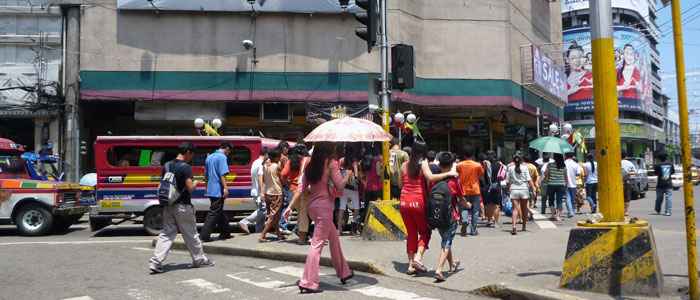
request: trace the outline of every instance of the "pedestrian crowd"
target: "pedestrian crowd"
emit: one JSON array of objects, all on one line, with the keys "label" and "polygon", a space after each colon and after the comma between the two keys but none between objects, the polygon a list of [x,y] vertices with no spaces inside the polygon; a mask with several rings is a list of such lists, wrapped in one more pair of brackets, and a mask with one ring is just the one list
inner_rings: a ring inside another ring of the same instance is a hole
[{"label": "pedestrian crowd", "polygon": [[[586,156],[585,162],[579,162],[573,153],[544,153],[541,159],[533,159],[529,153],[515,152],[507,165],[492,149],[481,153],[466,144],[458,155],[450,152],[432,152],[424,141],[416,140],[410,148],[401,149],[399,139],[393,138],[390,143],[391,147],[387,170],[384,175],[380,143],[356,143],[316,142],[310,150],[303,144],[290,145],[283,141],[274,149],[263,148],[250,166],[251,196],[257,205],[256,210],[236,224],[246,234],[259,233],[259,243],[271,242],[267,234],[274,234],[278,240],[286,240],[292,232],[298,235],[298,245],[310,245],[303,275],[299,287],[302,293],[319,293],[319,263],[323,247],[328,244],[336,274],[343,284],[354,276],[343,255],[339,237],[347,231],[352,235],[360,235],[372,201],[382,198],[382,178],[390,178],[391,198],[399,200],[400,214],[407,231],[406,245],[407,263],[406,274],[411,276],[428,271],[423,262],[434,228],[442,240],[434,277],[438,282],[446,280],[442,270],[447,262],[449,272],[457,271],[460,263],[451,248],[458,229],[461,236],[477,236],[482,228],[501,229],[499,217],[503,211],[511,220],[510,234],[515,235],[520,231],[527,231],[527,222],[533,220],[532,209],[538,208],[537,196],[541,196],[540,213],[545,214],[549,208],[550,220],[561,222],[564,206],[567,219],[580,213],[586,199],[592,213],[597,213],[598,165],[592,153]],[[219,232],[219,240],[232,238],[228,219],[223,209],[228,194],[227,183],[228,165],[226,160],[233,147],[230,142],[224,141],[215,152],[208,156],[205,163],[206,196],[212,201],[210,209],[198,237],[194,210],[189,196],[200,182],[194,179],[189,162],[197,149],[189,142],[181,143],[178,157],[164,166],[163,177],[158,193],[158,198],[176,197],[176,204],[163,206],[164,229],[159,238],[148,268],[155,273],[163,272],[162,265],[176,235],[180,231],[196,267],[215,265],[215,261],[205,258],[201,243],[211,241],[212,232]],[[655,172],[659,177],[655,210],[660,213],[664,195],[667,199],[665,215],[670,215],[673,165],[667,162],[665,153],[659,153]],[[622,173],[625,190],[625,215],[629,204],[629,183],[636,170],[622,152]],[[161,195],[161,189],[168,178],[177,193]],[[292,229],[290,223],[293,211],[297,212],[296,223]]]}]

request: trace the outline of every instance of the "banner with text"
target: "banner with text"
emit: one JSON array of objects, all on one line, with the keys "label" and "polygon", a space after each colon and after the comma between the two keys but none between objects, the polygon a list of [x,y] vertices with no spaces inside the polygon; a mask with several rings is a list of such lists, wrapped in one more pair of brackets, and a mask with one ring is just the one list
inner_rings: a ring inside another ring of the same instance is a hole
[{"label": "banner with text", "polygon": [[[634,29],[626,27],[614,27],[614,39],[617,87],[619,109],[625,111],[640,111],[650,115],[653,115],[650,49],[648,40],[642,33]],[[566,67],[568,98],[568,104],[565,108],[565,112],[593,112],[593,83],[591,41],[589,28],[567,30],[563,34]]]},{"label": "banner with text", "polygon": [[549,93],[558,98],[566,103],[567,99],[566,74],[548,57],[535,46],[531,45],[532,56],[533,64],[532,73],[533,82],[540,87]]},{"label": "banner with text", "polygon": [[342,118],[347,116],[365,119],[367,120],[374,121],[374,114],[370,113],[368,105],[356,104],[307,104],[307,110],[306,119],[308,123],[317,124],[321,124],[327,121],[335,119]]}]

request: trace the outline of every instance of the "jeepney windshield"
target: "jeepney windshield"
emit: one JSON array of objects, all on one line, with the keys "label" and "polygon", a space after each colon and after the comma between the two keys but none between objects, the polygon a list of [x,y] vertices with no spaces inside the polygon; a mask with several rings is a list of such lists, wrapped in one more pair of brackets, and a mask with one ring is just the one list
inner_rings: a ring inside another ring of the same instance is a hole
[{"label": "jeepney windshield", "polygon": [[53,162],[46,161],[42,160],[36,160],[38,161],[33,161],[31,162],[34,167],[39,175],[42,176],[52,176],[54,180],[56,180],[60,179],[60,173]]},{"label": "jeepney windshield", "polygon": [[29,178],[23,159],[18,155],[0,155],[0,178]]}]

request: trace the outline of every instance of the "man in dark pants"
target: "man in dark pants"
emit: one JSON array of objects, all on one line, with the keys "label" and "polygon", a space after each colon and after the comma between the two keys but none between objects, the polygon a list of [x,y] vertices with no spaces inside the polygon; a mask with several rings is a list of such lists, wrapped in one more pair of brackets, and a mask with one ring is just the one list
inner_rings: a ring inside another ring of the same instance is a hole
[{"label": "man in dark pants", "polygon": [[233,146],[229,141],[222,141],[217,151],[207,157],[205,164],[206,195],[210,198],[211,203],[209,212],[206,218],[200,234],[200,239],[204,242],[211,241],[210,237],[216,226],[220,232],[219,239],[221,240],[231,238],[229,222],[224,210],[224,205],[228,192],[226,180],[226,176],[229,172],[227,158]]},{"label": "man in dark pants", "polygon": [[[281,152],[280,162],[280,166],[284,169],[284,167],[289,161],[288,153],[290,148],[289,142],[284,141],[278,143],[278,148]],[[292,196],[291,192],[289,188],[289,183],[283,180],[283,198],[281,211],[283,211],[287,208]],[[281,232],[286,235],[290,235],[292,232],[288,230],[289,221],[285,221],[284,218],[280,218],[279,225]]]},{"label": "man in dark pants", "polygon": [[672,199],[673,187],[671,175],[675,174],[675,169],[672,163],[667,161],[667,153],[662,150],[657,155],[659,162],[654,165],[654,174],[658,177],[656,189],[656,195],[655,210],[657,214],[661,214],[661,206],[665,195],[666,202],[664,215],[671,216],[672,212]]}]

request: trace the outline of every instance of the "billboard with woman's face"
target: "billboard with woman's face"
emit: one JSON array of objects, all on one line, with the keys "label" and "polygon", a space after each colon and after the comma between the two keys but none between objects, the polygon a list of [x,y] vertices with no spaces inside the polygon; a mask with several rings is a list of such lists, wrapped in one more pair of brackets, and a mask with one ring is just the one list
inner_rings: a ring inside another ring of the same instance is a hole
[{"label": "billboard with woman's face", "polygon": [[[649,42],[640,32],[634,29],[625,27],[614,27],[615,65],[619,110],[640,111],[652,114],[652,99],[651,70]],[[565,70],[567,77],[568,104],[565,108],[565,112],[593,112],[593,85],[592,62],[590,32],[588,28],[567,30],[563,33],[565,64]]]}]

